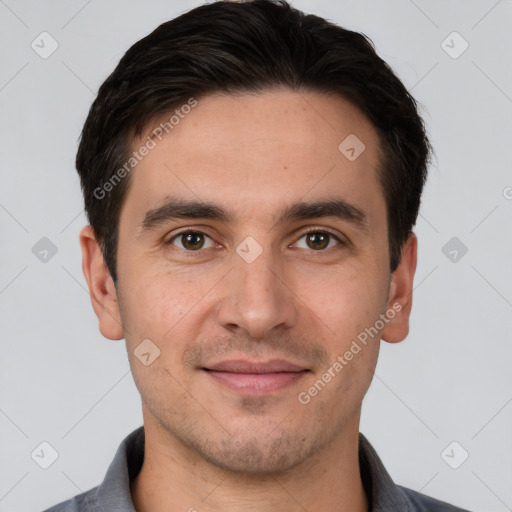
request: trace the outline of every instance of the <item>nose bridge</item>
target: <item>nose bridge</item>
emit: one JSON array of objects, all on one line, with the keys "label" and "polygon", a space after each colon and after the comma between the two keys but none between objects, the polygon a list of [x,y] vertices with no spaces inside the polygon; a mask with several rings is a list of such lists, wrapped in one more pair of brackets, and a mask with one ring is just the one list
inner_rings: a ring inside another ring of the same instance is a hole
[{"label": "nose bridge", "polygon": [[273,329],[279,326],[289,327],[294,324],[297,314],[293,293],[286,285],[286,278],[283,274],[283,266],[275,258],[270,247],[256,246],[255,240],[246,240],[237,247],[237,253],[233,258],[233,268],[228,277],[229,282],[218,313],[220,322],[224,327],[232,329],[236,328],[245,330],[247,335],[258,338],[264,336]]},{"label": "nose bridge", "polygon": [[265,303],[270,305],[271,301],[275,300],[276,295],[280,294],[279,286],[279,282],[276,277],[278,266],[271,252],[270,248],[267,248],[258,258],[249,263],[244,260],[237,262],[235,272],[238,276],[240,287],[238,287],[239,299],[258,300],[265,300]]}]

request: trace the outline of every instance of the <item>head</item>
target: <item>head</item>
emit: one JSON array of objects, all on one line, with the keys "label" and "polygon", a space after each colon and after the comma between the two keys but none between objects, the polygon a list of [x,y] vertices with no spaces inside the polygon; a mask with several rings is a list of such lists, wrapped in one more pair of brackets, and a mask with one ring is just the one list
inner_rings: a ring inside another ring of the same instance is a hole
[{"label": "head", "polygon": [[[418,213],[430,149],[416,103],[366,37],[294,9],[284,2],[256,0],[245,2],[218,2],[201,6],[163,25],[131,47],[100,89],[83,129],[77,160],[90,225],[81,232],[85,272],[102,334],[111,339],[125,338],[133,373],[143,401],[145,420],[215,464],[240,471],[267,472],[292,467],[318,451],[356,419],[376,363],[380,340],[399,342],[407,335],[417,243],[412,230]],[[297,380],[283,389],[256,396],[241,393],[212,378],[211,367],[228,359],[262,361],[285,359],[304,370]],[[136,356],[142,340],[145,351],[147,366]],[[327,375],[315,392],[301,394]]]}]

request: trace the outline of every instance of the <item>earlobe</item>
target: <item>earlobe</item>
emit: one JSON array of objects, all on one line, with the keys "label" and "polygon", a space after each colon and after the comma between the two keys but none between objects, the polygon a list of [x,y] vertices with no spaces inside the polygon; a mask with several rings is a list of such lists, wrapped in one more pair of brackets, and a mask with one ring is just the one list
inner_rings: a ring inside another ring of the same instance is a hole
[{"label": "earlobe", "polygon": [[104,337],[113,340],[118,340],[124,338],[124,333],[121,320],[116,289],[107,266],[104,260],[101,248],[96,238],[92,226],[88,225],[81,230],[79,238],[82,252],[82,268],[88,285],[92,306],[98,318],[100,331]]},{"label": "earlobe", "polygon": [[382,340],[392,343],[396,343],[404,340],[409,332],[409,318],[412,306],[412,298],[413,284],[417,261],[417,238],[412,231],[402,249],[401,261],[394,273],[390,285],[390,292],[387,307],[387,311],[394,312],[393,316],[389,315],[389,320],[382,332]]}]

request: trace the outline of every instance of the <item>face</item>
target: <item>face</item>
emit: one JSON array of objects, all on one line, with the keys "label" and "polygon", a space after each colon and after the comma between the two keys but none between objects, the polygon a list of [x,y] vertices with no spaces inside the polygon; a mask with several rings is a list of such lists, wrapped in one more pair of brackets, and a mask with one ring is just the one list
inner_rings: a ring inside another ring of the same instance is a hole
[{"label": "face", "polygon": [[[404,304],[391,315],[387,313],[397,299],[397,291],[409,290],[390,275],[385,200],[377,175],[379,163],[379,140],[373,126],[356,107],[341,97],[281,90],[256,94],[206,96],[164,137],[132,171],[130,187],[120,214],[117,289],[107,286],[113,302],[97,309],[103,334],[112,338],[125,337],[133,375],[143,401],[144,418],[193,454],[222,468],[251,473],[270,473],[292,468],[322,450],[350,428],[357,429],[361,402],[371,381],[383,328],[393,342],[405,336],[408,312]],[[352,140],[338,147],[352,133],[364,144],[364,151]],[[161,120],[133,144],[135,151]],[[413,264],[402,274],[412,281]],[[117,317],[122,328],[111,319]]]}]

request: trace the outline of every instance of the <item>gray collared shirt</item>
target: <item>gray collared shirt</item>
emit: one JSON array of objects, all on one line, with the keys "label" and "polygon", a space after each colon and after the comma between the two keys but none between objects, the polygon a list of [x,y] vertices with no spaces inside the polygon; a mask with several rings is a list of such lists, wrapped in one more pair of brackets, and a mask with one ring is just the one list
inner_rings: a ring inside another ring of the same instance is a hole
[{"label": "gray collared shirt", "polygon": [[[141,469],[144,457],[144,428],[140,427],[127,436],[120,445],[114,458],[108,469],[104,480],[100,485],[73,498],[48,509],[44,512],[136,512],[132,500],[130,490],[130,483],[136,476]],[[359,438],[359,459],[362,479],[370,504],[369,511],[374,512],[469,512],[395,484],[386,470],[377,454],[366,438],[360,433]]]}]

